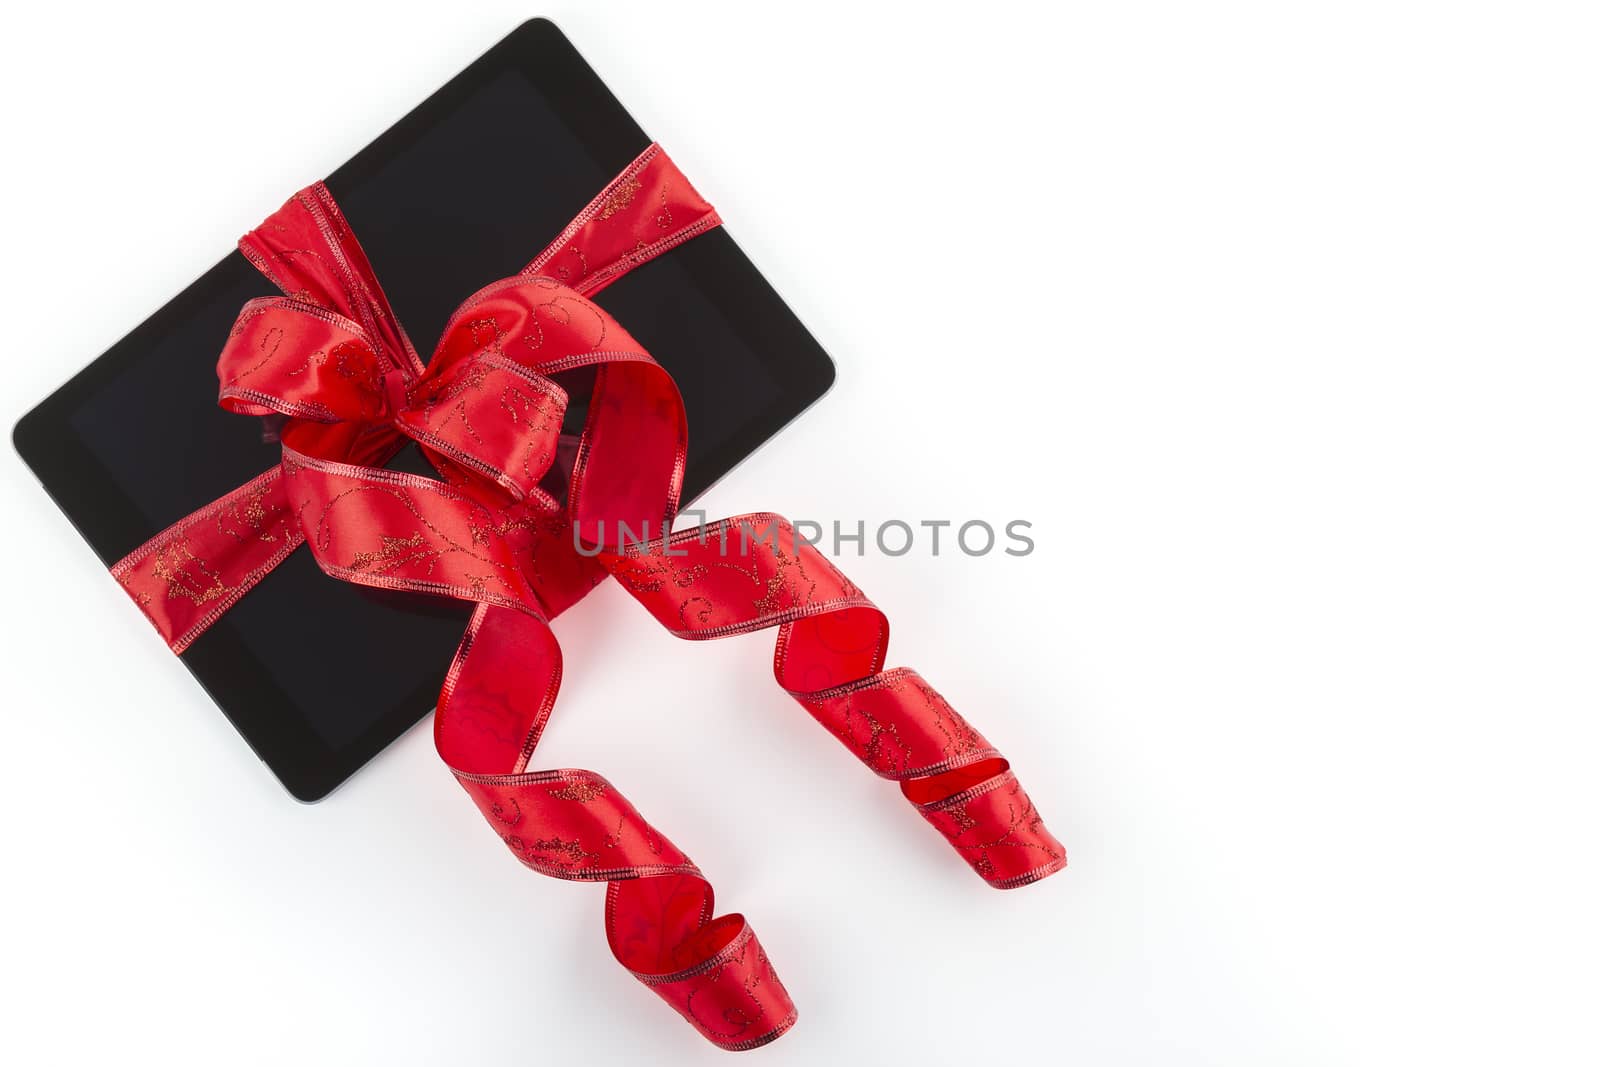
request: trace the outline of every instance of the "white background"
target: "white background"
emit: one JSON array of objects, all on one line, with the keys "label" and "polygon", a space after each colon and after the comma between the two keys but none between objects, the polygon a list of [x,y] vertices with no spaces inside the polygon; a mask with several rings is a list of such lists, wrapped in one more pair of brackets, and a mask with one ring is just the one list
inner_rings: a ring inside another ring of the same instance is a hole
[{"label": "white background", "polygon": [[[767,508],[816,519],[1032,519],[1035,555],[843,560],[896,626],[891,661],[916,665],[1007,753],[1073,859],[1068,872],[1012,894],[987,890],[918,818],[771,685],[771,634],[711,645],[676,644],[612,587],[560,620],[568,682],[537,763],[600,769],[710,873],[723,907],[748,913],[802,1011],[762,1062],[1177,1064],[1595,1063],[1596,783],[1599,637],[1600,69],[1592,4],[1434,3],[887,6],[510,3],[315,5],[26,6],[9,14],[1,50],[6,358],[0,412],[9,423],[183,286],[294,189],[327,172],[530,14],[554,16],[650,133],[663,141],[839,364],[835,391],[705,498],[712,514]],[[416,728],[326,803],[301,807],[282,793],[9,452],[1,461],[7,727],[0,787],[0,1057],[11,1063],[725,1063],[608,957],[598,888],[536,878],[507,858]]]}]

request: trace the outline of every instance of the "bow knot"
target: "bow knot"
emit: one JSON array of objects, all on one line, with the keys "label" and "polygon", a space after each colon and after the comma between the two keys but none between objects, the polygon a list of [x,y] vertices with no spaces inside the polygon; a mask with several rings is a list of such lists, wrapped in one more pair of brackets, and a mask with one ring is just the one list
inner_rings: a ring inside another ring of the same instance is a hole
[{"label": "bow knot", "polygon": [[[386,359],[382,342],[366,327],[334,309],[299,297],[260,298],[243,306],[218,360],[219,402],[226,410],[244,415],[289,417],[281,437],[296,453],[327,461],[370,466],[387,461],[409,439],[456,485],[467,486],[476,478],[495,484],[514,502],[532,499],[543,511],[556,512],[561,505],[538,485],[555,460],[568,395],[540,371],[553,365],[572,366],[607,341],[612,350],[644,354],[639,344],[577,292],[549,278],[533,275],[500,282],[467,301],[450,320],[433,359],[419,371],[409,361]],[[403,335],[384,302],[376,305],[391,336]]]}]

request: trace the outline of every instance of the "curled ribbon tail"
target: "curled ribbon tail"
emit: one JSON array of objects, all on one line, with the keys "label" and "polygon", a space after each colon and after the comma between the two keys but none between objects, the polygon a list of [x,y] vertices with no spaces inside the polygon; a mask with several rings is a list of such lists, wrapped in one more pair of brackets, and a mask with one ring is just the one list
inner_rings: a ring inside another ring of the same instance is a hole
[{"label": "curled ribbon tail", "polygon": [[[572,479],[602,486],[675,484],[682,474],[682,405],[671,379],[621,326],[572,287],[530,272],[486,286],[454,312],[429,363],[417,373],[392,356],[399,327],[384,331],[387,311],[351,237],[341,256],[299,257],[276,225],[252,234],[249,244],[296,295],[246,306],[219,367],[225,406],[244,414],[287,414],[282,467],[285,501],[320,568],[337,579],[375,587],[475,601],[479,605],[451,667],[435,718],[435,737],[442,757],[515,858],[534,871],[569,881],[604,881],[607,941],[617,960],[720,1048],[750,1049],[780,1036],[795,1021],[794,1007],[748,923],[738,914],[714,917],[713,891],[701,872],[605,779],[587,770],[531,770],[527,767],[559,690],[561,656],[547,621],[605,577],[604,564],[577,551],[568,520],[540,482],[554,461],[568,395],[547,375],[590,365],[613,382],[621,416],[658,427],[647,448],[631,460],[606,449],[596,465],[579,460]],[[567,256],[589,292],[717,221],[657,148],[631,166],[547,254]],[[414,440],[445,481],[381,469],[370,462],[405,439]],[[314,189],[285,206],[291,220],[312,220],[337,235],[337,207]]]},{"label": "curled ribbon tail", "polygon": [[780,685],[876,774],[899,783],[903,794],[990,886],[1015,889],[1065,868],[1065,849],[1048,830],[1004,757],[916,672],[906,668],[883,670],[889,631],[887,617],[787,521],[768,512],[733,517],[703,528],[683,531],[662,542],[600,557],[623,586],[674,636],[694,640],[724,637],[777,627],[773,669]]},{"label": "curled ribbon tail", "polygon": [[736,913],[713,919],[713,888],[686,855],[650,825],[608,780],[588,770],[528,771],[527,766],[555,700],[560,678],[560,652],[546,622],[538,616],[480,605],[451,667],[435,718],[438,752],[518,861],[538,873],[571,881],[607,881],[604,924],[614,958],[714,1044],[732,1050],[753,1048],[776,1039],[796,1021],[795,1008],[746,920]]}]

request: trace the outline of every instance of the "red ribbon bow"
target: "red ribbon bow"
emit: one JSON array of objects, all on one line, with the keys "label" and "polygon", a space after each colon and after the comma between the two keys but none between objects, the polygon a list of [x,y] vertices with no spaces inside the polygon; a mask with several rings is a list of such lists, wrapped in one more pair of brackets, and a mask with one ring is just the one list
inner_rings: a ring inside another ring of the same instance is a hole
[{"label": "red ribbon bow", "polygon": [[[685,854],[652,828],[609,782],[591,771],[527,769],[560,684],[561,653],[547,622],[610,573],[674,635],[701,640],[777,626],[776,681],[877,774],[898,782],[903,793],[991,886],[1020,887],[1063,868],[1066,858],[1000,754],[911,669],[884,670],[887,618],[783,518],[759,513],[667,535],[678,508],[687,438],[683,405],[673,380],[615,320],[587,299],[625,272],[721,221],[656,145],[620,174],[523,273],[484,288],[455,311],[430,362],[418,360],[339,209],[320,183],[301,193],[240,242],[247,258],[286,294],[246,304],[219,359],[222,406],[243,414],[284,416],[282,464],[154,538],[112,569],[175,650],[181,650],[303,540],[329,575],[360,584],[456,597],[478,603],[441,693],[434,726],[439,753],[517,858],[536,871],[563,879],[608,882],[604,920],[616,959],[721,1048],[752,1048],[777,1038],[796,1018],[793,1005],[742,915],[713,916],[713,888]],[[595,367],[591,405],[563,506],[539,485],[554,459],[567,397],[552,375]],[[420,447],[443,481],[380,469],[408,439]]]}]

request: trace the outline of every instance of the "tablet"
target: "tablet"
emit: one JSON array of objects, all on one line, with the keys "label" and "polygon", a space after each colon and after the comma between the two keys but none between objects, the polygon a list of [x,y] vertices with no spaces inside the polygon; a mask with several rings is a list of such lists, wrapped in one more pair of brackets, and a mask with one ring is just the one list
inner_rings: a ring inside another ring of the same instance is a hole
[{"label": "tablet", "polygon": [[[367,252],[399,319],[423,352],[429,350],[456,304],[489,282],[517,273],[650,141],[553,24],[539,19],[524,24],[325,180]],[[247,299],[276,292],[235,250],[27,415],[14,430],[16,449],[106,566],[160,531],[278,462],[260,421],[229,414],[217,407],[215,362],[239,308]],[[325,796],[432,708],[471,606],[389,594],[330,579],[301,548],[181,654],[182,661],[292,795],[307,802]],[[723,229],[714,229],[633,271],[596,298],[673,374],[684,396],[690,430],[684,499],[692,499],[826,391],[834,376],[827,356]],[[395,465],[422,463],[409,449]]]}]

